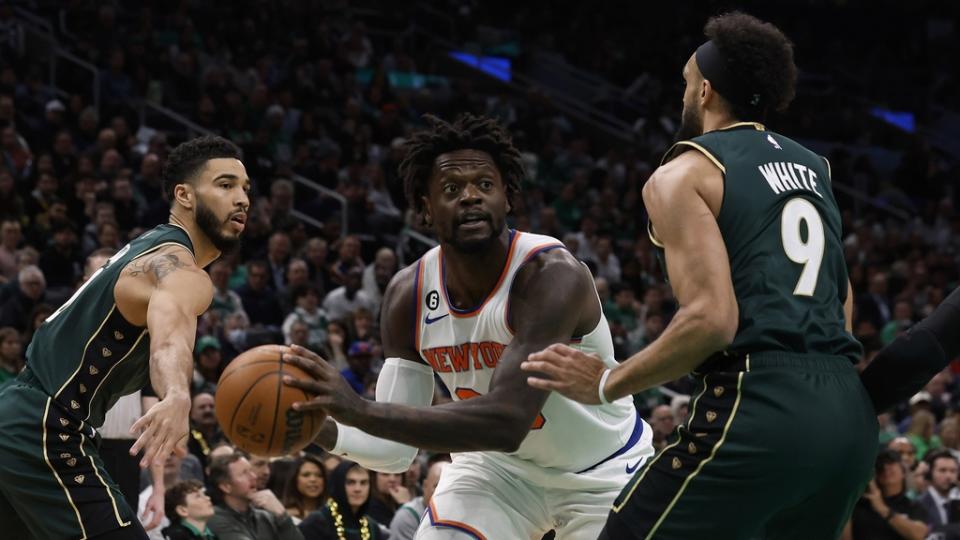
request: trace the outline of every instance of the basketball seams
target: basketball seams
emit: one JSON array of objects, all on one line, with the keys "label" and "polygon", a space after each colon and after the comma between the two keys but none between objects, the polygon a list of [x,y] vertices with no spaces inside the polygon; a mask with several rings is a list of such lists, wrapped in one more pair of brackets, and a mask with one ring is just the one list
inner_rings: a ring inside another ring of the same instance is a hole
[{"label": "basketball seams", "polygon": [[272,449],[274,437],[277,431],[277,418],[279,414],[281,397],[283,389],[283,377],[284,355],[282,351],[280,355],[276,375],[277,373],[277,387],[272,426],[270,437],[267,447],[268,452]]},{"label": "basketball seams", "polygon": [[244,392],[240,399],[238,400],[234,410],[228,427],[230,434],[234,434],[234,424],[237,415],[242,408],[243,402],[256,387],[259,383],[268,377],[275,374],[275,372],[271,371],[258,377]]},{"label": "basketball seams", "polygon": [[234,368],[233,370],[226,369],[218,382],[218,386],[223,383],[230,376],[252,365],[262,364],[267,363],[274,363],[278,361],[274,359],[266,359],[264,360],[259,360],[251,361],[244,363],[244,364]]}]

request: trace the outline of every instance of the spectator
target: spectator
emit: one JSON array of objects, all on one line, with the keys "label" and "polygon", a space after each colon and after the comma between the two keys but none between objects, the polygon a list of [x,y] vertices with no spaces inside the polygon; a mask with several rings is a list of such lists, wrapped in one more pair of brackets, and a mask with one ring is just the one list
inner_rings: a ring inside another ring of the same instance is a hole
[{"label": "spectator", "polygon": [[353,341],[367,341],[373,343],[377,342],[377,336],[375,335],[374,318],[373,314],[368,310],[364,308],[358,308],[351,313],[350,322],[351,329],[350,333]]},{"label": "spectator", "polygon": [[15,329],[10,327],[4,327],[0,329],[0,389],[12,382],[22,369],[24,365],[23,350],[19,332]]},{"label": "spectator", "polygon": [[0,214],[5,220],[9,219],[18,222],[26,222],[27,216],[24,200],[17,191],[16,183],[14,178],[8,169],[0,164]]},{"label": "spectator", "polygon": [[960,490],[957,486],[959,461],[947,450],[942,449],[932,451],[927,454],[925,461],[929,469],[928,475],[929,485],[926,492],[919,498],[918,502],[924,509],[927,515],[926,523],[932,527],[960,523],[960,515],[956,514],[960,500]]},{"label": "spectator", "polygon": [[384,247],[377,251],[374,262],[367,266],[363,272],[362,285],[362,289],[371,300],[373,313],[379,313],[381,300],[388,284],[397,271],[397,259],[395,254],[392,249]]},{"label": "spectator", "polygon": [[881,329],[891,318],[891,312],[888,293],[888,283],[887,276],[882,272],[877,272],[870,280],[868,292],[860,298],[857,304],[859,319],[871,322],[876,329]]},{"label": "spectator", "polygon": [[339,244],[338,255],[337,259],[331,267],[334,281],[341,285],[346,284],[347,276],[348,271],[356,267],[364,268],[364,263],[361,257],[361,244],[358,237],[351,235],[343,238]]},{"label": "spectator", "polygon": [[347,353],[346,343],[348,343],[348,333],[346,324],[341,321],[329,321],[327,325],[327,338],[321,347],[320,354],[323,358],[330,362],[339,370],[347,369],[348,365],[346,351]]},{"label": "spectator", "polygon": [[196,343],[196,359],[192,384],[194,393],[204,392],[209,393],[215,393],[217,384],[225,366],[222,358],[220,341],[215,337],[207,335],[199,338]]},{"label": "spectator", "polygon": [[[326,504],[319,510],[309,515],[299,526],[306,540],[358,540],[362,539],[380,540],[385,537],[380,528],[380,524],[369,515],[367,511],[371,496],[370,471],[353,462],[345,461],[338,465],[331,474],[329,480],[331,496]],[[339,533],[338,520],[342,525],[343,532]]]},{"label": "spectator", "polygon": [[940,448],[942,444],[939,438],[934,432],[934,428],[936,423],[934,415],[927,410],[920,409],[914,412],[906,436],[917,450],[917,459],[922,461],[929,450]]},{"label": "spectator", "polygon": [[316,456],[305,454],[301,457],[296,459],[285,484],[282,500],[289,514],[297,525],[310,514],[318,510],[325,504],[327,497],[327,489],[326,472],[322,462]]},{"label": "spectator", "polygon": [[411,501],[413,497],[409,488],[403,485],[404,475],[397,473],[373,472],[374,481],[368,514],[380,523],[390,523],[399,507]]},{"label": "spectator", "polygon": [[286,275],[286,283],[284,293],[281,298],[281,307],[284,313],[288,313],[293,310],[296,306],[293,296],[293,292],[296,288],[310,284],[308,264],[303,260],[298,258],[291,258],[287,266]]},{"label": "spectator", "polygon": [[40,260],[40,267],[43,272],[47,282],[47,286],[50,292],[59,291],[67,298],[76,284],[77,280],[82,274],[80,266],[81,255],[77,243],[76,233],[70,223],[60,223],[50,229],[53,236],[53,242],[42,254]]},{"label": "spectator", "polygon": [[247,283],[237,291],[242,301],[244,310],[248,316],[252,325],[258,325],[264,327],[279,327],[283,320],[283,315],[275,293],[269,289],[270,264],[265,261],[255,260],[247,264]]},{"label": "spectator", "polygon": [[613,253],[612,244],[612,238],[608,235],[604,235],[597,238],[592,259],[596,263],[597,267],[596,275],[605,278],[612,285],[616,285],[620,283],[622,273],[619,258]]},{"label": "spectator", "polygon": [[214,514],[214,509],[210,497],[206,494],[202,483],[195,480],[187,480],[175,483],[165,492],[165,513],[171,524],[161,531],[165,540],[216,540],[216,537],[206,524]]},{"label": "spectator", "polygon": [[668,405],[659,405],[652,410],[650,417],[650,425],[653,431],[653,445],[655,450],[659,451],[666,445],[668,437],[673,433],[675,426],[673,413]]},{"label": "spectator", "polygon": [[363,341],[354,341],[350,346],[347,353],[347,361],[348,367],[340,372],[344,378],[357,393],[363,395],[365,390],[368,377],[371,373],[370,371],[373,351],[373,347],[367,342]]},{"label": "spectator", "polygon": [[[171,486],[184,479],[181,475],[182,458],[177,453],[171,453],[166,458],[163,466],[161,479],[156,479],[141,492],[138,498],[137,515],[144,527],[148,532],[148,537],[152,540],[163,540],[161,531],[171,523],[168,515],[156,515],[165,508],[164,493],[165,486]],[[161,499],[158,506],[150,505],[155,494]]]},{"label": "spectator", "polygon": [[271,477],[270,458],[265,456],[251,455],[248,459],[251,465],[251,468],[256,476],[256,487],[258,490],[267,489]]},{"label": "spectator", "polygon": [[285,510],[283,505],[269,489],[257,490],[256,486],[257,478],[252,469],[248,460],[240,454],[236,453],[220,457],[211,463],[210,482],[218,492],[220,503],[216,505],[214,515],[208,523],[208,527],[221,540],[303,540],[303,536]]},{"label": "spectator", "polygon": [[[16,276],[17,271],[16,258],[16,252],[20,245],[22,238],[22,230],[20,222],[15,219],[9,217],[4,219],[0,225],[0,284],[13,280]],[[0,193],[0,197],[4,196]]]},{"label": "spectator", "polygon": [[215,399],[213,394],[208,392],[200,392],[193,396],[190,413],[190,434],[187,445],[189,452],[195,456],[205,468],[210,464],[211,448],[224,438],[219,426],[215,412]]},{"label": "spectator", "polygon": [[286,343],[291,342],[291,327],[296,322],[300,322],[306,325],[308,334],[306,347],[319,352],[327,336],[327,319],[325,311],[319,308],[319,293],[315,286],[308,284],[297,286],[292,292],[296,307],[285,320],[282,327]]},{"label": "spectator", "polygon": [[346,271],[345,284],[329,293],[323,301],[323,308],[330,320],[345,320],[358,308],[364,308],[373,312],[373,302],[361,288],[363,270],[362,266],[353,266]]},{"label": "spectator", "polygon": [[232,270],[229,262],[223,259],[219,259],[210,266],[209,272],[214,289],[213,298],[209,311],[216,315],[216,320],[220,322],[224,321],[228,316],[236,312],[243,311],[243,304],[241,299],[237,293],[229,289],[228,284]]},{"label": "spectator", "polygon": [[449,462],[445,461],[439,461],[432,464],[429,468],[423,483],[423,495],[414,499],[400,507],[390,523],[390,540],[413,540],[419,525],[420,519],[430,504],[431,499],[439,481],[443,470]]},{"label": "spectator", "polygon": [[905,483],[906,470],[896,452],[884,451],[878,455],[875,465],[875,479],[871,480],[863,496],[856,505],[851,519],[844,531],[842,538],[846,540],[877,540],[922,539],[927,535],[926,513],[921,506],[913,502],[906,496]]},{"label": "spectator", "polygon": [[46,283],[43,273],[38,267],[31,265],[20,270],[18,274],[17,286],[12,293],[0,307],[0,327],[9,326],[23,332],[30,328],[29,316],[35,306],[39,305],[44,300]]},{"label": "spectator", "polygon": [[290,257],[291,249],[291,242],[288,234],[284,232],[275,232],[270,237],[268,242],[267,261],[270,271],[269,287],[278,292],[284,291],[286,287],[286,268]]},{"label": "spectator", "polygon": [[321,292],[328,292],[334,289],[334,282],[327,259],[328,253],[328,246],[326,240],[318,236],[307,241],[304,252],[305,257],[308,267],[311,281],[315,284]]}]

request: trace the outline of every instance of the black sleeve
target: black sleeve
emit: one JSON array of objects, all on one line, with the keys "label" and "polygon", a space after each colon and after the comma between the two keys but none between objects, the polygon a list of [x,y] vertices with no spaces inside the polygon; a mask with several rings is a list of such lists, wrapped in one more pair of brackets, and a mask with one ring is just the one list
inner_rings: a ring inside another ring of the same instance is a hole
[{"label": "black sleeve", "polygon": [[315,511],[307,516],[298,526],[305,540],[326,540],[331,537],[327,533],[327,524],[322,511]]},{"label": "black sleeve", "polygon": [[920,521],[924,523],[929,523],[929,515],[926,509],[922,505],[917,502],[911,502],[909,507],[906,512],[907,515],[911,520]]},{"label": "black sleeve", "polygon": [[141,397],[157,397],[156,393],[152,386],[150,382],[148,381],[141,391]]}]

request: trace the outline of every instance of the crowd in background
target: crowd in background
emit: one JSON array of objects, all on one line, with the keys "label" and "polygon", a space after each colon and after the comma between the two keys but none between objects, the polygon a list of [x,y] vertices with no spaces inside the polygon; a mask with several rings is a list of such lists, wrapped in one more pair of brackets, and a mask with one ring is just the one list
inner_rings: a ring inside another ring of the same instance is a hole
[{"label": "crowd in background", "polygon": [[[336,10],[319,3],[282,2],[270,7],[257,2],[124,5],[78,3],[66,9],[72,51],[100,67],[100,109],[83,90],[61,95],[44,85],[44,67],[23,48],[9,5],[0,10],[0,385],[21,370],[33,331],[78,287],[90,255],[107,256],[143,231],[167,220],[168,206],[161,193],[161,171],[168,151],[185,137],[181,130],[141,124],[133,103],[146,97],[239,144],[255,187],[242,249],[208,267],[215,289],[213,304],[200,321],[196,348],[190,457],[168,460],[168,518],[185,523],[213,511],[201,489],[205,485],[220,509],[210,527],[263,527],[265,537],[337,538],[333,508],[339,508],[350,535],[361,536],[365,515],[373,538],[390,536],[391,521],[406,527],[389,538],[408,538],[429,497],[431,477],[445,457],[423,455],[405,475],[377,474],[319,453],[273,461],[234,452],[217,427],[212,397],[220,373],[235,356],[255,345],[278,342],[306,346],[337,366],[357,392],[372,399],[382,358],[378,326],[381,297],[391,276],[430,247],[401,233],[427,233],[409,208],[396,172],[405,138],[427,112],[449,119],[464,111],[497,117],[510,129],[527,165],[528,179],[510,217],[512,227],[557,237],[592,270],[621,361],[658,338],[677,307],[648,237],[640,190],[672,138],[679,116],[679,71],[686,54],[671,54],[670,66],[650,66],[641,86],[658,95],[630,144],[617,144],[594,136],[538,96],[509,93],[457,73],[434,85],[406,86],[395,74],[443,75],[444,64],[417,40],[371,33],[361,21],[338,16]],[[773,125],[810,134],[830,114],[849,126],[820,135],[845,143],[830,154],[834,181],[863,188],[865,194],[909,211],[906,220],[841,196],[846,257],[855,296],[854,332],[865,346],[864,361],[931,311],[958,283],[960,264],[960,214],[956,209],[957,167],[937,153],[921,135],[891,134],[892,127],[868,121],[848,102],[812,114],[814,99],[800,88],[797,109]],[[960,512],[921,511],[933,489],[946,501],[958,499],[956,460],[960,456],[959,369],[947,369],[907,403],[882,416],[877,480],[854,515],[853,538],[865,538],[885,505],[908,505],[916,519],[933,525],[960,522]],[[562,39],[562,26],[542,26],[529,40],[615,80],[640,64],[634,49],[619,49],[615,36],[601,42],[603,54],[574,53]],[[685,416],[691,383],[684,378],[634,398],[660,446]],[[887,175],[856,144],[904,143],[900,163]],[[462,1],[457,11],[465,28],[490,23],[488,11]],[[256,523],[230,524],[230,515],[252,505],[264,511]],[[670,43],[687,52],[700,40],[693,28]],[[300,176],[340,194],[346,203],[305,186]],[[934,99],[956,82],[948,75],[926,97]],[[587,19],[577,27],[587,37],[598,31]],[[801,52],[808,39],[791,33]],[[439,384],[436,401],[449,399]],[[953,473],[936,473],[948,461]],[[298,212],[322,224],[300,221]]]}]

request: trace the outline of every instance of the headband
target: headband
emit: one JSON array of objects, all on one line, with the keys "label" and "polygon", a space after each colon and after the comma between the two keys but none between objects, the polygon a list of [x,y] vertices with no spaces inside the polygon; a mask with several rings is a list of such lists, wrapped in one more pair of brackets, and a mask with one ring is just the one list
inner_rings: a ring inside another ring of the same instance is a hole
[{"label": "headband", "polygon": [[759,107],[763,106],[760,94],[744,87],[742,82],[731,72],[728,60],[712,40],[709,40],[696,49],[695,59],[700,72],[723,97],[735,104],[753,107]]}]

